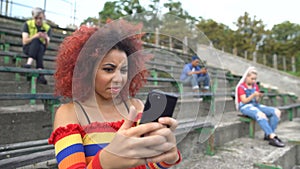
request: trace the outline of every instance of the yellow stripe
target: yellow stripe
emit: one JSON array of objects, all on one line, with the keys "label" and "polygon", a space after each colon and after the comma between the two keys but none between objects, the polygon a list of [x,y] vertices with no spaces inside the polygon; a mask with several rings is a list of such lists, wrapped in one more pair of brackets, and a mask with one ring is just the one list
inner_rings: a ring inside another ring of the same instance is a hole
[{"label": "yellow stripe", "polygon": [[61,151],[67,147],[71,145],[81,143],[82,145],[82,139],[80,134],[74,134],[67,136],[63,138],[56,142],[55,147],[55,153],[57,154]]},{"label": "yellow stripe", "polygon": [[153,163],[153,164],[156,169],[160,169],[160,167],[155,163]]},{"label": "yellow stripe", "polygon": [[106,132],[102,133],[98,132],[96,133],[90,133],[85,135],[83,139],[84,145],[97,144],[99,144],[110,143],[114,137],[116,133],[110,132]]}]

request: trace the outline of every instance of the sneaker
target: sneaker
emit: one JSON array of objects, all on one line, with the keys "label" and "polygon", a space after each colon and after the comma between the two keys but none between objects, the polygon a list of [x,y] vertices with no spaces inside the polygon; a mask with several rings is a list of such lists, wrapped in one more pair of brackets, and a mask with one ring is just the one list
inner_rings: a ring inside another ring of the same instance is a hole
[{"label": "sneaker", "polygon": [[208,89],[211,87],[207,86],[202,87],[206,90],[210,90]]},{"label": "sneaker", "polygon": [[269,145],[271,145],[277,147],[283,147],[286,145],[282,142],[281,141],[278,137],[274,137],[274,138],[269,140]]},{"label": "sneaker", "polygon": [[38,83],[42,84],[47,85],[47,80],[43,77],[45,76],[42,75],[38,76],[37,81],[37,83]]},{"label": "sneaker", "polygon": [[27,64],[21,66],[22,68],[26,68],[30,69],[31,67],[31,65]]},{"label": "sneaker", "polygon": [[192,90],[196,90],[199,89],[199,86],[194,86],[193,85]]}]

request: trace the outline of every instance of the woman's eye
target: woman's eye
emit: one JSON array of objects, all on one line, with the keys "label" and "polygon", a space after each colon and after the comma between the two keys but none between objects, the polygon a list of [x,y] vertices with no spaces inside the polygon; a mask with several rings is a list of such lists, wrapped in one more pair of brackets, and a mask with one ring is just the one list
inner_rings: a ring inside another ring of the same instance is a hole
[{"label": "woman's eye", "polygon": [[114,70],[114,68],[103,68],[104,71],[109,72],[113,72]]},{"label": "woman's eye", "polygon": [[128,69],[121,69],[121,73],[125,74],[126,73],[128,72]]}]

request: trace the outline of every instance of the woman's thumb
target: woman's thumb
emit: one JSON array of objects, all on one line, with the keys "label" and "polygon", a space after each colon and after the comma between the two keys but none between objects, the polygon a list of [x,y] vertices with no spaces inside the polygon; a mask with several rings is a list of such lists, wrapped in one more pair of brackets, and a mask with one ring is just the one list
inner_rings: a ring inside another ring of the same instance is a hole
[{"label": "woman's thumb", "polygon": [[137,114],[137,112],[134,106],[130,106],[129,114],[128,114],[126,118],[125,116],[125,120],[123,124],[120,129],[128,129],[132,127],[132,125],[135,121]]}]

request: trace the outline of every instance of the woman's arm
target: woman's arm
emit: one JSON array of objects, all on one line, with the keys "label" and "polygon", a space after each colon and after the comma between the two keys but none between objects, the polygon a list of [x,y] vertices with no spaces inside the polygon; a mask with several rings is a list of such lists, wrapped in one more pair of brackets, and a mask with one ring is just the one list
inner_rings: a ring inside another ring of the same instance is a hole
[{"label": "woman's arm", "polygon": [[61,106],[57,111],[55,116],[54,125],[54,130],[49,139],[49,143],[54,145],[55,149],[55,153],[59,169],[64,169],[71,168],[75,169],[96,168],[102,168],[98,157],[101,151],[95,155],[88,165],[86,161],[86,156],[85,152],[82,138],[84,137],[85,133],[82,128],[78,123],[72,102]]},{"label": "woman's arm", "polygon": [[240,95],[240,100],[241,98],[242,103],[246,104],[252,100],[252,99],[257,97],[261,94],[260,93],[256,91],[248,97],[246,97],[246,94],[244,94]]}]

